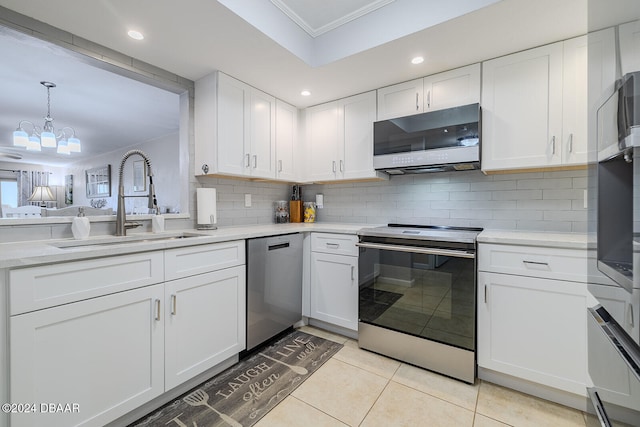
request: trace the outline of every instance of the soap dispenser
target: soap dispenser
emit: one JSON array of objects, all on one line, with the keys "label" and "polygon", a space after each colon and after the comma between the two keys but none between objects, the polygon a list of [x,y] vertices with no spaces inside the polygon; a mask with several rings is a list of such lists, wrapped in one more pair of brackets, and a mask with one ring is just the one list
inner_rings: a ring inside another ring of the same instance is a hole
[{"label": "soap dispenser", "polygon": [[90,229],[90,223],[89,218],[85,217],[84,208],[80,206],[79,211],[77,216],[73,218],[71,229],[75,239],[86,239],[89,237]]}]

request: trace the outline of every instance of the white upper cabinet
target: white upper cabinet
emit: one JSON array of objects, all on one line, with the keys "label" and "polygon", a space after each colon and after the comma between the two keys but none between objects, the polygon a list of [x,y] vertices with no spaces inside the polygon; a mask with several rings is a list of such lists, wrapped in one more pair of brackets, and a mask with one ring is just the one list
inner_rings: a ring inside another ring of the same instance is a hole
[{"label": "white upper cabinet", "polygon": [[612,87],[615,74],[615,43],[612,28],[595,33],[483,62],[482,104],[483,110],[482,150],[482,171],[529,169],[583,165],[589,161],[588,134],[595,135],[595,117],[600,96]]},{"label": "white upper cabinet", "polygon": [[479,63],[430,76],[424,78],[424,111],[427,112],[480,102],[480,87],[481,83],[480,74],[481,66]]},{"label": "white upper cabinet", "polygon": [[561,160],[559,146],[562,128],[562,72],[563,46],[561,42],[502,57],[483,63],[482,104],[482,170],[491,170],[529,168],[559,164]]},{"label": "white upper cabinet", "polygon": [[377,90],[378,106],[377,120],[382,120],[415,114],[479,102],[480,98],[480,63],[468,66],[383,88]]},{"label": "white upper cabinet", "polygon": [[308,108],[306,112],[306,129],[308,173],[302,178],[307,181],[326,181],[376,178],[377,174],[373,168],[373,125],[376,113],[376,92],[372,91],[363,94]]},{"label": "white upper cabinet", "polygon": [[373,123],[376,118],[376,95],[374,90],[366,93],[347,98],[339,102],[339,114],[343,116],[338,120],[343,132],[341,136],[343,146],[341,150],[343,162],[340,166],[340,170],[344,179],[355,179],[368,178],[376,176],[373,166]]},{"label": "white upper cabinet", "polygon": [[279,100],[276,100],[276,135],[275,139],[276,145],[276,179],[283,180],[294,182],[298,180],[297,160],[298,112],[297,108]]},{"label": "white upper cabinet", "polygon": [[196,171],[198,175],[214,174],[271,179],[275,179],[275,98],[222,73],[218,72],[196,81],[195,108],[195,131],[196,145],[195,149]]},{"label": "white upper cabinet", "polygon": [[338,103],[336,101],[308,108],[306,111],[306,134],[308,165],[307,172],[304,178],[311,181],[320,181],[335,180],[337,175],[338,139]]},{"label": "white upper cabinet", "polygon": [[621,71],[622,75],[632,72],[640,71],[640,21],[635,21],[618,26],[619,28],[620,58],[621,66]]},{"label": "white upper cabinet", "polygon": [[386,87],[377,90],[378,106],[377,120],[382,120],[422,113],[423,111],[423,78],[418,79]]}]

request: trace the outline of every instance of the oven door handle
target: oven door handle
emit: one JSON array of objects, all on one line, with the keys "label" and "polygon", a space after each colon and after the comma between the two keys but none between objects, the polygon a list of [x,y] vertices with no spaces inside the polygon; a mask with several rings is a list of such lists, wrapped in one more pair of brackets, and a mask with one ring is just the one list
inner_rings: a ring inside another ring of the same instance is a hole
[{"label": "oven door handle", "polygon": [[403,252],[423,254],[434,255],[438,255],[474,259],[475,257],[475,252],[471,252],[447,249],[433,248],[424,248],[408,246],[395,245],[371,243],[356,243],[356,247],[385,250]]},{"label": "oven door handle", "polygon": [[593,405],[598,419],[602,427],[612,427],[611,422],[607,414],[600,398],[595,388],[590,387],[586,389]]}]

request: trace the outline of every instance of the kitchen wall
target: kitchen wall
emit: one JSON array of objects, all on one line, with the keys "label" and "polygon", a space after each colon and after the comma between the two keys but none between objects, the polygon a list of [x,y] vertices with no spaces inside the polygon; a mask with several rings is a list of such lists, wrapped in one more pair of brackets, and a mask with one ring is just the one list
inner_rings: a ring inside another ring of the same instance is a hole
[{"label": "kitchen wall", "polygon": [[[314,201],[317,193],[323,193],[325,207],[317,212],[318,221],[381,224],[393,222],[444,225],[473,226],[500,229],[571,232],[585,232],[590,229],[585,206],[585,191],[587,187],[587,170],[504,174],[486,176],[478,171],[439,173],[397,177],[378,182],[313,185],[304,185],[303,200]],[[260,224],[273,222],[273,201],[290,198],[290,187],[282,184],[257,183],[224,179],[198,178],[202,186],[218,188],[218,225]],[[247,192],[252,195],[252,207],[244,208],[244,196]]]}]

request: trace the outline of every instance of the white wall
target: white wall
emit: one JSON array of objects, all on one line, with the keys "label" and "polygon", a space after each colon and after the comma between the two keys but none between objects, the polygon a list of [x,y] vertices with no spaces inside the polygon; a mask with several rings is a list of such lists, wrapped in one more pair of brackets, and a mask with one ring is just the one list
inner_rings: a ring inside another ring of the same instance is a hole
[{"label": "white wall", "polygon": [[[187,178],[181,178],[178,162],[178,133],[173,133],[161,138],[130,147],[130,149],[139,149],[149,156],[151,162],[158,205],[170,208],[173,212],[181,210],[180,201],[181,181]],[[115,213],[117,206],[118,180],[118,173],[122,157],[127,150],[124,150],[93,158],[90,162],[84,162],[80,165],[71,166],[65,173],[73,175],[74,205],[80,205],[89,206],[92,199],[86,197],[86,183],[85,170],[107,165],[111,165],[111,196],[105,198],[107,202],[106,208],[112,207]],[[147,181],[147,192],[133,192],[133,162],[143,159],[137,155],[129,158],[126,162],[124,169],[123,179],[126,195],[148,195],[148,178]],[[125,208],[128,213],[132,212],[135,207],[147,207],[147,198],[128,198],[125,202]]]}]

